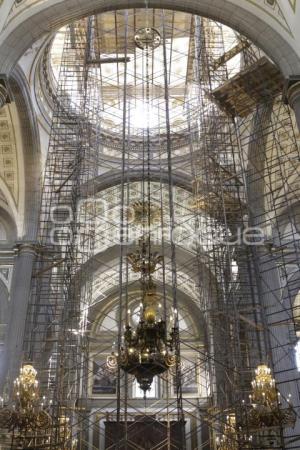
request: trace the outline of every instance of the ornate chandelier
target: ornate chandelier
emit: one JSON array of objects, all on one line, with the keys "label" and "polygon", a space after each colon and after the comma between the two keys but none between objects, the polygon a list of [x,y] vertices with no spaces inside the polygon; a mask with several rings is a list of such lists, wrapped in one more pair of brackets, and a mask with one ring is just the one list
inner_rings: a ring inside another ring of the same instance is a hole
[{"label": "ornate chandelier", "polygon": [[168,369],[176,364],[176,357],[174,353],[175,342],[178,337],[178,328],[174,325],[168,337],[166,322],[158,317],[158,303],[159,297],[156,286],[151,275],[156,269],[157,265],[162,262],[162,257],[156,253],[151,253],[149,246],[144,242],[140,242],[140,247],[139,251],[128,255],[128,261],[132,266],[133,271],[141,273],[142,300],[141,305],[141,314],[139,322],[135,329],[130,325],[126,324],[125,330],[123,338],[124,343],[120,349],[120,354],[112,353],[107,360],[108,369],[115,370],[118,365],[124,371],[134,376],[145,394],[150,389],[154,377],[167,371]]},{"label": "ornate chandelier", "polygon": [[18,448],[25,448],[46,448],[50,441],[52,421],[50,416],[44,408],[44,403],[40,398],[37,376],[37,372],[31,364],[26,364],[20,370],[20,375],[14,382],[13,394],[14,408],[3,407],[0,411],[0,418],[1,426],[13,434],[14,445]]},{"label": "ornate chandelier", "polygon": [[221,436],[216,437],[216,450],[238,450],[241,445],[243,449],[274,447],[275,443],[280,447],[280,434],[283,427],[293,427],[295,423],[295,412],[290,402],[288,400],[288,407],[283,408],[280,399],[280,395],[276,387],[275,381],[272,377],[271,370],[266,364],[260,364],[255,371],[255,378],[251,381],[252,391],[249,396],[250,404],[245,404],[244,401],[240,411],[238,423],[234,412],[227,415]]},{"label": "ornate chandelier", "polygon": [[[143,236],[139,243],[139,250],[127,256],[127,261],[131,266],[133,272],[140,273],[141,293],[140,320],[135,328],[130,325],[126,316],[125,329],[123,336],[119,336],[119,346],[117,354],[113,352],[107,359],[107,366],[109,370],[121,369],[126,373],[134,376],[145,395],[150,388],[154,377],[163,373],[178,362],[175,353],[175,347],[179,340],[178,335],[177,319],[169,334],[167,329],[166,318],[159,317],[158,308],[160,297],[157,292],[157,287],[152,277],[158,266],[164,263],[163,257],[156,253],[151,252],[151,239],[149,233],[150,226],[161,221],[161,208],[151,202],[150,178],[143,179],[144,187],[147,197],[136,201],[130,205],[127,214],[128,225],[140,225],[143,230]],[[137,30],[134,37],[135,45],[144,52],[146,73],[146,96],[145,105],[147,131],[145,145],[146,150],[143,161],[143,167],[147,166],[147,173],[150,173],[151,156],[149,136],[150,120],[150,83],[149,60],[150,50],[154,51],[161,43],[161,35],[155,28],[145,27]]]},{"label": "ornate chandelier", "polygon": [[235,414],[231,414],[227,416],[225,425],[224,426],[224,431],[222,436],[216,438],[216,449],[219,450],[238,450],[238,438],[236,430],[236,418]]},{"label": "ornate chandelier", "polygon": [[64,415],[60,416],[57,421],[53,421],[46,409],[46,401],[45,397],[41,398],[39,391],[39,383],[37,377],[37,372],[31,364],[25,364],[20,370],[19,376],[15,379],[13,387],[13,404],[12,408],[4,406],[0,409],[0,428],[7,430],[7,441],[10,441],[9,448],[40,450],[41,448],[48,450],[52,447],[52,441],[58,437],[59,443],[55,448],[59,450],[74,450],[76,447],[76,440],[72,439],[69,423],[69,418]]},{"label": "ornate chandelier", "polygon": [[221,436],[216,438],[216,450],[238,450],[241,448],[246,449],[244,450],[253,448],[252,443],[252,436],[248,436],[242,433],[242,430],[237,428],[236,414],[232,412],[226,416],[226,420],[223,428],[223,432]]},{"label": "ornate chandelier", "polygon": [[293,427],[294,425],[296,416],[292,404],[288,401],[288,407],[282,407],[280,399],[280,395],[276,388],[275,381],[272,377],[271,370],[268,366],[263,364],[258,366],[255,372],[255,377],[252,382],[252,394],[249,396],[250,400],[250,405],[245,405],[244,412],[244,416],[242,420],[243,429],[247,427],[250,431],[260,431],[265,428],[288,427]]}]

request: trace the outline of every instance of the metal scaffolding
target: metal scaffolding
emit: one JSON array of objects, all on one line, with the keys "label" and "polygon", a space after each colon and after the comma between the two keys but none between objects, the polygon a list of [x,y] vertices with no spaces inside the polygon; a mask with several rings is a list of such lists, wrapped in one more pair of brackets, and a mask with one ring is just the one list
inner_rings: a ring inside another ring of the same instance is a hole
[{"label": "metal scaffolding", "polygon": [[[95,15],[71,24],[66,29],[56,93],[53,84],[53,73],[49,73],[50,43],[42,62],[46,87],[53,110],[49,150],[46,163],[40,216],[39,249],[33,280],[24,346],[26,358],[36,366],[54,424],[63,416],[69,417],[69,426],[63,436],[58,425],[54,426],[49,448],[108,449],[241,449],[299,449],[299,379],[294,352],[299,324],[298,292],[300,288],[297,196],[300,188],[297,182],[299,153],[289,109],[281,100],[282,79],[278,70],[251,42],[212,20],[173,11],[132,9]],[[138,276],[131,270],[128,259],[141,239],[148,240],[152,249],[161,255],[163,263],[153,274],[160,300],[161,315],[170,326],[175,322],[179,324],[175,368],[157,377],[153,392],[142,398],[132,377],[120,370],[108,372],[106,361],[112,350],[121,353],[124,325],[137,321],[141,294]],[[290,412],[290,394],[295,422],[256,427],[252,424],[251,385],[256,367],[265,363],[272,371],[280,398],[277,409]],[[138,30],[153,29],[160,44],[151,48],[136,46]],[[95,376],[107,379],[107,386],[95,385]],[[224,435],[231,447],[220,447]]]}]

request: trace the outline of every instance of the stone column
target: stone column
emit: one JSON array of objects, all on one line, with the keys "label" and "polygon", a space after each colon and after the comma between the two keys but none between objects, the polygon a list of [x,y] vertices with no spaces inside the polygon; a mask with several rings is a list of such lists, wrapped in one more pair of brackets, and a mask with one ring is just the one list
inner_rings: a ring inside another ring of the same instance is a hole
[{"label": "stone column", "polygon": [[[288,296],[283,299],[278,264],[278,254],[273,254],[267,247],[255,244],[252,248],[253,256],[253,264],[255,271],[262,317],[266,333],[266,345],[268,350],[261,362],[269,364],[269,358],[272,364],[273,374],[282,396],[282,405],[287,408],[287,399],[291,394],[291,400],[297,408],[297,420],[294,429],[285,428],[284,435],[285,449],[299,448],[300,425],[299,414],[299,375],[297,371],[294,350],[294,330],[292,321],[290,300]],[[257,174],[264,173],[268,161],[265,153],[267,138],[264,129],[271,119],[272,105],[263,105],[259,108],[253,123],[253,138],[249,148],[249,163],[247,184],[248,188],[248,199],[250,207],[250,226],[260,227],[265,219],[265,180]],[[300,98],[295,95],[297,84],[300,93],[300,82],[290,86],[286,93],[289,91],[291,105],[298,106],[298,126],[300,126]],[[280,261],[283,265],[285,262],[282,258]]]},{"label": "stone column", "polygon": [[34,243],[29,242],[19,243],[17,249],[18,253],[15,259],[14,269],[11,287],[11,292],[10,299],[11,305],[7,331],[5,341],[2,363],[0,367],[0,392],[2,391],[7,380],[8,382],[8,387],[18,374],[23,355],[23,344],[26,322],[27,311],[30,295],[31,280],[34,261],[36,256]]},{"label": "stone column", "polygon": [[299,133],[300,131],[300,77],[299,75],[298,79],[291,79],[288,83],[287,89],[286,92],[286,98],[289,104],[294,111],[296,120],[298,127]]},{"label": "stone column", "polygon": [[295,406],[295,410],[297,413],[297,420],[294,428],[284,428],[285,449],[291,449],[298,447],[300,440],[299,399],[299,374],[296,367],[295,352],[295,335],[293,323],[292,312],[289,296],[283,297],[276,256],[273,257],[265,252],[262,246],[258,252],[258,264],[261,286],[261,303],[264,309],[269,336],[270,349],[272,357],[274,376],[278,388],[282,395],[281,400],[283,407],[288,407],[287,399],[291,396],[291,400]]}]

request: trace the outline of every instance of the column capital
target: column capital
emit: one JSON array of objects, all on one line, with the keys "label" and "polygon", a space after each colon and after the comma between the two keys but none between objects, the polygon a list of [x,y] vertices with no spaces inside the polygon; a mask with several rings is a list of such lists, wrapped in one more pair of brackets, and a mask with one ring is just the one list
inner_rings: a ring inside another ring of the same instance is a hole
[{"label": "column capital", "polygon": [[296,101],[300,99],[300,75],[298,76],[292,76],[287,79],[285,84],[284,91],[284,97],[286,102],[293,108]]},{"label": "column capital", "polygon": [[31,255],[36,255],[38,246],[37,242],[31,241],[25,242],[21,242],[21,241],[16,243],[16,252],[18,255],[22,255],[26,254]]}]

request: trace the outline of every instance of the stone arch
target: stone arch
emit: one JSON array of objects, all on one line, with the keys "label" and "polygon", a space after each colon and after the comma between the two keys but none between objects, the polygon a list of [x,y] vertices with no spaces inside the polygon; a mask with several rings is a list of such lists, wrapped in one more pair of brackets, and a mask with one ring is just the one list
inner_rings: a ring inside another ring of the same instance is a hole
[{"label": "stone arch", "polygon": [[[178,304],[185,309],[186,315],[184,316],[189,324],[189,334],[203,342],[208,339],[205,335],[205,321],[204,314],[201,310],[198,304],[179,288],[178,291]],[[93,304],[90,309],[89,316],[91,327],[91,337],[97,334],[101,328],[102,323],[106,314],[109,314],[115,306],[118,310],[119,292],[119,287],[112,289],[108,296]],[[140,295],[140,290],[137,282],[129,288],[129,293],[130,299],[135,295]],[[168,285],[166,287],[166,293],[168,300],[169,305],[172,294],[172,287]]]},{"label": "stone arch", "polygon": [[[93,274],[93,278],[95,279],[96,274],[103,275],[111,268],[115,267],[119,260],[120,250],[119,245],[114,245],[103,251],[104,252],[97,253],[85,263],[80,270],[85,271],[87,270]],[[201,309],[200,303],[187,291],[179,285],[177,289],[179,302],[183,302],[190,309],[192,314],[197,320],[199,333],[203,335],[203,339],[207,344],[207,328],[204,313]],[[101,293],[96,293],[93,304],[90,305],[89,317],[95,318],[99,311],[107,308],[113,298],[118,296],[119,292],[119,285],[115,285]],[[211,303],[216,302],[217,295],[214,275],[204,261],[201,263],[202,285],[202,290],[209,298]],[[177,249],[177,254],[178,270],[183,272],[189,275],[190,279],[194,281],[196,286],[198,282],[198,269],[190,266],[191,261],[191,257],[190,253],[182,249]],[[170,259],[170,246],[166,244],[165,253],[165,257]],[[171,285],[167,284],[166,294],[171,298],[172,294],[172,290]],[[130,283],[133,291],[137,289],[138,285],[138,281]],[[130,250],[135,250],[137,245],[133,244],[127,247]],[[78,273],[77,279],[82,280],[81,274]],[[156,246],[152,246],[154,251],[158,250]],[[161,286],[159,281],[156,280],[158,287]],[[101,294],[105,294],[104,298]],[[80,290],[78,285],[78,291]]]},{"label": "stone arch", "polygon": [[[260,8],[245,1],[243,6],[229,0],[200,0],[187,0],[183,2],[179,0],[150,0],[147,5],[151,8],[175,9],[212,18],[229,26],[248,37],[271,57],[280,68],[284,76],[298,75],[300,71],[300,63],[299,56],[291,44],[292,39],[288,31],[282,28],[282,33],[279,32],[280,26],[277,17],[270,16]],[[0,45],[0,73],[10,73],[18,60],[31,45],[45,34],[56,30],[63,25],[82,17],[96,12],[99,13],[110,10],[129,8],[144,8],[146,3],[142,0],[65,0],[64,2],[48,0],[28,7],[23,10],[10,21],[2,34]]]}]

